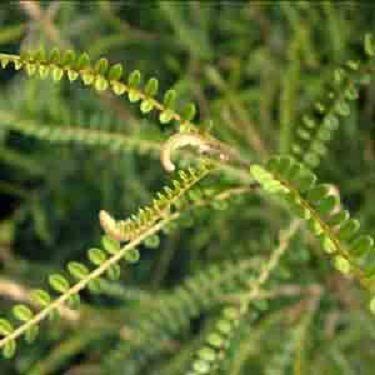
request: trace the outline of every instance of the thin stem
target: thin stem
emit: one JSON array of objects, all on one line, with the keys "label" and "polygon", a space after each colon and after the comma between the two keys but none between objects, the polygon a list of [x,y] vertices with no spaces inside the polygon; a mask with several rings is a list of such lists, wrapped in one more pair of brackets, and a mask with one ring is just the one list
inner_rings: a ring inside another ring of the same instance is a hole
[{"label": "thin stem", "polygon": [[272,272],[278,264],[280,259],[287,249],[289,245],[291,239],[300,227],[302,222],[299,220],[294,220],[285,231],[280,231],[279,238],[279,243],[278,247],[274,250],[270,258],[261,271],[260,275],[255,281],[251,283],[251,288],[249,292],[245,296],[241,298],[240,309],[240,316],[246,314],[250,306],[250,302],[256,298],[260,294],[262,285],[268,280]]}]

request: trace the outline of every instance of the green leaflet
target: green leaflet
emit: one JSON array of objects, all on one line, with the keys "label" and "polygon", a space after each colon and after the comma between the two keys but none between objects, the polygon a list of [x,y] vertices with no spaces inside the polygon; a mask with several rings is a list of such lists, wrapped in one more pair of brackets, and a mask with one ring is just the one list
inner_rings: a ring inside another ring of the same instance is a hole
[{"label": "green leaflet", "polygon": [[51,302],[51,297],[48,292],[44,291],[45,290],[37,289],[39,290],[34,290],[31,294],[31,298],[34,303],[38,306],[43,308],[44,307],[48,306]]},{"label": "green leaflet", "polygon": [[89,275],[89,269],[84,265],[80,263],[76,262],[70,262],[68,265],[68,270],[71,275],[77,280],[79,280],[83,279]]},{"label": "green leaflet", "polygon": [[70,285],[67,279],[63,276],[59,274],[54,274],[49,276],[49,283],[52,288],[53,289],[58,292],[61,293],[63,293],[67,291],[70,287]]},{"label": "green leaflet", "polygon": [[103,236],[102,239],[102,245],[104,249],[105,250],[110,254],[115,254],[119,251],[121,247],[119,242],[107,236]]},{"label": "green leaflet", "polygon": [[3,335],[7,335],[11,334],[14,330],[13,326],[12,325],[9,321],[4,319],[0,319],[0,334]]},{"label": "green leaflet", "polygon": [[20,305],[15,305],[13,308],[13,314],[16,319],[22,322],[26,322],[32,318],[33,316],[33,314],[30,308],[24,305],[22,305],[18,304]]},{"label": "green leaflet", "polygon": [[146,86],[145,87],[145,93],[149,96],[151,97],[156,95],[158,91],[159,83],[157,79],[155,78],[150,78],[147,82]]},{"label": "green leaflet", "polygon": [[152,249],[158,248],[160,244],[160,239],[158,235],[154,235],[147,238],[144,243],[145,246]]}]

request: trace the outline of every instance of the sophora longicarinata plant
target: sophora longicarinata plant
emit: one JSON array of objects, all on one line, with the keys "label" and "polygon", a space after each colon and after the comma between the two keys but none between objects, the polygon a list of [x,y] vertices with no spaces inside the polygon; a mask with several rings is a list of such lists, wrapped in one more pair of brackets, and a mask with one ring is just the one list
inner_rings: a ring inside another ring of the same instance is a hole
[{"label": "sophora longicarinata plant", "polygon": [[[248,164],[235,150],[199,128],[193,121],[196,115],[195,105],[189,104],[179,113],[176,102],[176,92],[170,88],[158,101],[158,79],[150,78],[143,86],[141,71],[133,70],[126,78],[122,64],[110,65],[104,57],[93,63],[85,52],[79,56],[70,50],[64,52],[54,49],[48,54],[43,50],[16,55],[0,54],[1,67],[5,69],[11,64],[17,70],[23,70],[30,76],[60,81],[65,75],[70,82],[78,80],[100,92],[109,90],[116,95],[126,97],[130,103],[138,103],[143,115],[156,110],[161,125],[175,121],[179,129],[161,146],[160,159],[165,171],[174,172],[177,168],[172,158],[175,151],[187,146],[196,148],[201,159],[197,166],[178,171],[169,184],[157,194],[152,202],[126,220],[116,220],[106,211],[100,211],[100,223],[105,233],[100,247],[90,248],[87,253],[90,266],[74,261],[68,263],[66,272],[52,274],[48,279],[51,291],[39,289],[32,293],[33,307],[18,303],[12,310],[13,319],[0,319],[0,346],[5,357],[12,357],[16,350],[16,342],[22,335],[30,343],[37,337],[40,323],[48,318],[58,318],[59,310],[64,304],[76,309],[80,303],[80,292],[86,289],[100,293],[102,279],[118,280],[121,270],[119,263],[123,259],[128,263],[138,262],[140,255],[137,248],[141,244],[152,248],[159,245],[158,233],[163,230],[168,231],[168,226],[182,216],[229,195],[237,189],[197,197],[194,193],[197,184],[206,176],[230,167],[247,177],[241,180],[246,185],[240,193],[249,193],[260,189],[281,199],[281,204],[286,205],[297,218],[279,235],[279,242],[269,259],[259,266],[258,271],[250,274],[239,264],[241,280],[239,301],[224,306],[213,328],[200,344],[186,374],[207,374],[219,367],[241,322],[247,318],[264,285],[278,267],[281,256],[286,252],[290,241],[303,221],[319,241],[323,249],[332,259],[335,268],[346,275],[353,275],[370,294],[375,294],[375,246],[373,237],[360,232],[360,223],[342,207],[337,189],[331,185],[318,183],[312,168],[316,168],[327,150],[326,144],[332,137],[342,118],[350,113],[350,101],[358,99],[358,85],[368,83],[374,71],[375,43],[370,35],[365,36],[362,60],[351,60],[335,71],[332,83],[325,97],[316,103],[312,114],[304,116],[296,133],[296,140],[290,155],[272,156],[265,165]],[[190,279],[169,296],[160,300],[160,309],[151,313],[149,319],[141,320],[140,325],[151,344],[156,341],[160,330],[175,334],[204,308],[219,298],[217,285],[234,276],[232,267],[229,275],[212,273],[210,278]],[[62,129],[6,118],[6,127],[47,142],[71,142],[88,146],[101,145],[116,151],[132,143],[117,135],[78,129]],[[375,312],[375,296],[369,306]],[[252,319],[257,319],[259,315],[254,307]],[[121,350],[121,345],[114,352],[113,359]],[[130,351],[137,347],[133,345],[126,349]]]}]

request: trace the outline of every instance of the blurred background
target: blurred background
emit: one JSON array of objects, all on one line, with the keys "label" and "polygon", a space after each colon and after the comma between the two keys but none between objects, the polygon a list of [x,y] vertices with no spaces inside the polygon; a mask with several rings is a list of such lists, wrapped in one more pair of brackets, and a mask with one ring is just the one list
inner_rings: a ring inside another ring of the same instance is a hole
[{"label": "blurred background", "polygon": [[[161,1],[157,2],[119,1],[3,1],[0,6],[0,53],[14,53],[43,46],[87,52],[93,61],[105,56],[112,63],[123,62],[127,72],[138,68],[146,77],[157,76],[163,91],[173,86],[181,103],[195,101],[199,111],[197,119],[202,128],[211,125],[215,136],[233,146],[248,160],[260,161],[277,152],[289,152],[298,123],[332,79],[333,69],[358,53],[365,33],[375,30],[375,6],[370,2]],[[104,208],[119,218],[125,218],[152,200],[153,196],[170,179],[160,166],[159,151],[162,143],[177,128],[159,124],[155,115],[142,116],[138,106],[107,93],[100,94],[78,82],[39,80],[8,68],[0,71],[0,311],[4,317],[16,301],[27,301],[29,288],[45,287],[48,275],[63,268],[69,260],[85,260],[85,251],[100,242],[99,210]],[[148,319],[176,290],[186,277],[198,274],[213,265],[232,265],[265,256],[273,249],[279,228],[285,227],[290,219],[287,212],[255,195],[243,194],[228,201],[191,214],[172,231],[162,234],[155,249],[141,249],[142,259],[136,266],[127,267],[119,282],[108,284],[104,296],[83,295],[84,307],[77,312],[67,311],[57,323],[43,325],[40,336],[32,347],[21,343],[17,356],[11,361],[0,360],[0,375],[167,374],[182,374],[189,366],[193,353],[231,289],[225,285],[208,309],[203,309],[171,336],[162,324],[150,331],[145,328]],[[315,242],[304,233],[296,237],[274,280],[269,286],[270,290],[287,287],[295,291],[319,288],[320,304],[311,308],[311,301],[302,293],[287,301],[258,301],[259,308],[264,310],[264,318],[255,326],[245,325],[218,374],[304,374],[370,375],[375,373],[375,322],[364,306],[364,296],[355,282],[343,278],[335,272]],[[350,116],[344,120],[330,145],[329,153],[317,171],[321,179],[339,186],[343,201],[368,232],[374,233],[375,223],[375,87],[373,83],[363,88]],[[45,127],[116,134],[127,139],[126,145],[115,150],[105,145],[88,146],[45,141],[26,132],[27,127]],[[240,185],[232,178],[223,174],[202,182],[201,188],[227,189]]]}]

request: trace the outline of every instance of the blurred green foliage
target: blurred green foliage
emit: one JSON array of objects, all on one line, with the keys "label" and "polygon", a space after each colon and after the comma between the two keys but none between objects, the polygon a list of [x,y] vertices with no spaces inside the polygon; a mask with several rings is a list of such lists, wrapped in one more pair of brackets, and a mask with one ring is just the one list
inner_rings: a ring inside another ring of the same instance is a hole
[{"label": "blurred green foliage", "polygon": [[[128,70],[139,69],[146,77],[157,76],[163,91],[172,87],[182,102],[195,101],[199,110],[197,122],[204,128],[211,126],[214,136],[234,146],[246,160],[261,161],[278,152],[289,152],[302,117],[324,90],[337,66],[358,54],[364,33],[375,30],[375,6],[368,2],[225,2],[171,1],[149,2],[125,1],[42,1],[4,3],[0,7],[0,51],[11,53],[40,46],[85,51],[94,59],[105,57],[112,63],[123,62]],[[20,296],[16,291],[45,286],[48,276],[72,260],[84,261],[86,249],[100,242],[101,230],[96,216],[103,208],[120,218],[127,217],[152,200],[154,193],[170,180],[160,165],[158,149],[174,130],[173,126],[158,124],[156,115],[143,116],[138,109],[121,98],[95,92],[75,82],[30,79],[10,69],[0,71],[0,277],[1,311],[7,312]],[[161,235],[157,249],[141,249],[143,259],[136,265],[125,268],[120,281],[106,284],[105,295],[95,296],[84,293],[78,322],[68,314],[55,324],[46,323],[33,346],[22,345],[14,360],[0,362],[0,373],[5,375],[100,374],[182,374],[187,372],[196,352],[225,302],[237,294],[239,286],[274,248],[279,230],[287,225],[291,217],[283,208],[255,194],[239,194],[224,202],[216,202],[209,207],[190,214],[170,233]],[[285,257],[265,289],[276,296],[255,301],[262,317],[243,321],[217,374],[245,375],[250,374],[374,374],[375,366],[372,346],[375,340],[375,323],[365,306],[365,295],[354,281],[344,278],[332,268],[312,237],[303,231],[293,238]],[[344,203],[370,234],[375,226],[374,192],[375,188],[375,88],[373,84],[362,88],[349,116],[343,120],[317,172],[322,180],[338,185]],[[100,147],[47,143],[8,128],[9,123],[77,129],[81,128],[120,135],[132,140],[133,147],[116,152]],[[190,312],[170,308],[190,276],[199,287]],[[200,184],[201,188],[222,191],[239,188],[237,179],[223,173],[212,176]],[[181,319],[181,324],[172,332],[161,312],[172,310],[170,321]],[[318,305],[314,298],[316,289],[320,294]]]}]

